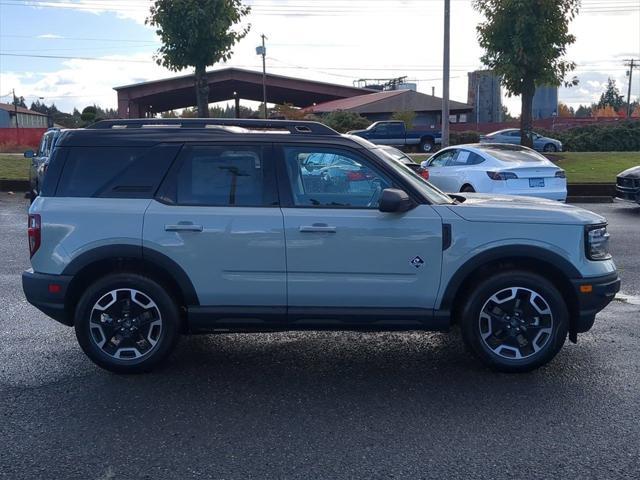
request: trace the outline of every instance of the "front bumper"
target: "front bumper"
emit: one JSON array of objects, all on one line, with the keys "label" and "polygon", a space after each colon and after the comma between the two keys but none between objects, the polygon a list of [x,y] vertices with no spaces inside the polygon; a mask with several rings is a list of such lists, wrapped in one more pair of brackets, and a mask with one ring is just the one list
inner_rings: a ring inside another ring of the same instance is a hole
[{"label": "front bumper", "polygon": [[617,272],[603,276],[590,278],[585,278],[572,281],[577,300],[577,310],[571,330],[572,335],[590,330],[594,323],[596,314],[602,310],[613,300],[620,289],[621,282]]},{"label": "front bumper", "polygon": [[616,198],[629,201],[635,202],[640,204],[640,188],[635,187],[623,187],[619,185],[616,185]]},{"label": "front bumper", "polygon": [[73,326],[73,320],[66,307],[65,302],[66,294],[72,277],[67,276],[36,273],[30,269],[22,273],[22,283],[25,296],[28,302],[53,319],[65,325],[69,326]]}]

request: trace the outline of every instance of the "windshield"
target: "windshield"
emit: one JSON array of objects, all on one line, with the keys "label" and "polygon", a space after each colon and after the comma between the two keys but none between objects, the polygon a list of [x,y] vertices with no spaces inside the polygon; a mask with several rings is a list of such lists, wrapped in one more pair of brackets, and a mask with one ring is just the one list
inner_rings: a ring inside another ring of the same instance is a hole
[{"label": "windshield", "polygon": [[393,168],[407,180],[429,200],[433,204],[452,204],[456,202],[448,195],[440,190],[424,179],[410,168],[398,162],[382,148],[372,148],[371,151],[384,160]]}]

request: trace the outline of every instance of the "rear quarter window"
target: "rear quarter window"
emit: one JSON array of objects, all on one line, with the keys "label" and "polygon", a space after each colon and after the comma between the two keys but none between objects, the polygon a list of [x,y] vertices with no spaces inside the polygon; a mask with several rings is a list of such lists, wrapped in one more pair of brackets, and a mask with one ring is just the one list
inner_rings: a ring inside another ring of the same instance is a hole
[{"label": "rear quarter window", "polygon": [[152,198],[167,170],[180,148],[180,145],[158,145],[153,147],[68,147],[66,158],[56,191],[56,197],[91,197],[114,198]]}]

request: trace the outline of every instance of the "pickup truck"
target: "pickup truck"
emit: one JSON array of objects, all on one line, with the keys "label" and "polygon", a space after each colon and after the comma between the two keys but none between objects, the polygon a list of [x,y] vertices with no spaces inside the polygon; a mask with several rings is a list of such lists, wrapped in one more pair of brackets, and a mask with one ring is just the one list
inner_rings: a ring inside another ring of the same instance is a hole
[{"label": "pickup truck", "polygon": [[441,144],[441,131],[425,129],[415,129],[407,130],[404,121],[380,121],[374,123],[364,130],[356,130],[348,132],[348,134],[359,136],[366,139],[375,144],[382,145],[389,145],[398,147],[409,146],[417,146],[421,152],[429,153],[433,152],[438,144]]}]

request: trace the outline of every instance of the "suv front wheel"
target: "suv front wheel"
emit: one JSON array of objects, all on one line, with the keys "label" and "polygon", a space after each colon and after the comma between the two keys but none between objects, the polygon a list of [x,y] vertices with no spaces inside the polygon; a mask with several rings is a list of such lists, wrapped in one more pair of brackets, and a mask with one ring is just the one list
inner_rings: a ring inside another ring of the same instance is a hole
[{"label": "suv front wheel", "polygon": [[170,354],[177,341],[179,334],[179,311],[175,302],[162,286],[153,280],[141,275],[125,273],[107,275],[88,287],[77,305],[75,317],[75,332],[80,345],[87,356],[100,367],[116,373],[136,373],[149,371]]},{"label": "suv front wheel", "polygon": [[463,338],[468,348],[484,363],[497,370],[508,372],[521,372],[530,371],[551,361],[563,346],[568,332],[568,312],[566,304],[557,288],[544,277],[525,271],[508,271],[490,277],[476,285],[462,311],[460,323]]}]

